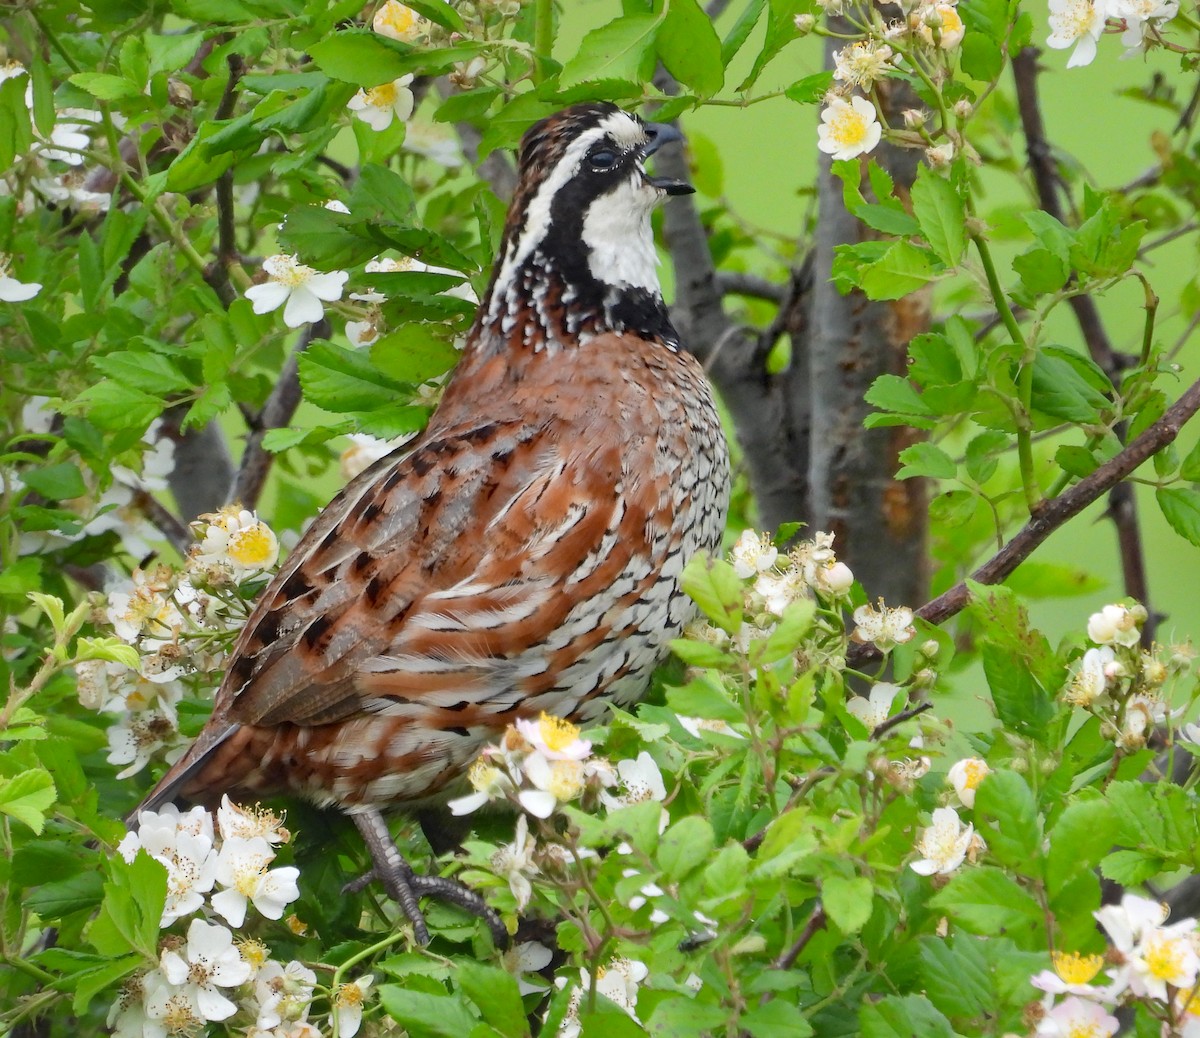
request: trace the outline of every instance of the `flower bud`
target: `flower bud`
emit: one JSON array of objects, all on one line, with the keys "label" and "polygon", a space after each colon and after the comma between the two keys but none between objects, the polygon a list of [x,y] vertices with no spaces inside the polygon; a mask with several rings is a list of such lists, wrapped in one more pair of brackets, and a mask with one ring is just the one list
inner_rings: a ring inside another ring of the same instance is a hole
[{"label": "flower bud", "polygon": [[925,111],[918,109],[905,109],[902,114],[904,126],[909,129],[919,129],[924,126],[927,116]]},{"label": "flower bud", "polygon": [[926,149],[925,156],[930,167],[936,170],[946,168],[954,158],[955,152],[955,145],[948,141],[938,146]]},{"label": "flower bud", "polygon": [[970,102],[965,99],[960,99],[953,107],[953,111],[958,118],[964,120],[970,118],[974,111],[974,107]]},{"label": "flower bud", "polygon": [[805,36],[811,33],[815,27],[816,23],[815,17],[810,14],[800,14],[795,16],[794,21],[795,27],[799,36]]}]

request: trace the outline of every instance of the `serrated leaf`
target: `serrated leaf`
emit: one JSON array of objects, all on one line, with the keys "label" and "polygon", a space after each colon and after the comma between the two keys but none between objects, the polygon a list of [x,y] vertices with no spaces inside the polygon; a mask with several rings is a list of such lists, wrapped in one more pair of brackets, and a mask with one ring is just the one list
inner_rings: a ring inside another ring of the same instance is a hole
[{"label": "serrated leaf", "polygon": [[100,72],[81,72],[68,77],[71,83],[100,100],[113,101],[142,96],[142,90],[137,84],[124,77]]},{"label": "serrated leaf", "polygon": [[24,470],[21,473],[22,482],[35,492],[50,500],[58,501],[69,500],[83,496],[88,490],[77,465],[69,462],[62,463]]},{"label": "serrated leaf", "polygon": [[940,1011],[952,1017],[975,1017],[992,1010],[997,1001],[997,994],[989,966],[982,953],[980,941],[964,936],[957,936],[952,943],[943,938],[928,936],[919,939],[923,991]]},{"label": "serrated leaf", "polygon": [[465,31],[465,27],[461,17],[456,10],[443,0],[413,0],[406,5],[434,23],[452,31],[461,33]]},{"label": "serrated leaf", "polygon": [[1034,358],[1032,377],[1032,403],[1035,410],[1070,422],[1081,423],[1095,422],[1103,411],[1111,405],[1108,399],[1087,380],[1076,365],[1062,355],[1042,350]]},{"label": "serrated leaf", "polygon": [[721,50],[722,63],[727,66],[735,55],[740,51],[756,25],[766,5],[766,0],[749,0],[723,42]]},{"label": "serrated leaf", "polygon": [[1014,258],[1012,262],[1013,269],[1018,275],[1027,291],[1034,295],[1049,294],[1057,291],[1065,285],[1070,275],[1070,268],[1066,259],[1051,250],[1041,247],[1034,247]]},{"label": "serrated leaf", "polygon": [[65,880],[46,883],[29,892],[23,900],[23,905],[46,921],[56,920],[76,912],[94,909],[101,901],[104,878],[97,872],[84,872]]},{"label": "serrated leaf", "polygon": [[637,14],[620,17],[589,33],[586,45],[564,65],[559,77],[560,87],[567,87],[590,81],[610,79],[639,81],[647,56],[652,54],[656,36],[666,17],[668,9],[665,4],[659,14]]},{"label": "serrated leaf", "polygon": [[896,241],[891,244],[882,257],[863,271],[860,288],[872,300],[889,300],[901,298],[917,290],[941,274],[935,267],[931,253],[906,241]]},{"label": "serrated leaf", "polygon": [[920,165],[911,193],[913,213],[919,223],[922,236],[941,261],[949,266],[956,266],[962,258],[966,242],[966,214],[963,199],[950,181],[940,176],[925,165]]},{"label": "serrated leaf", "polygon": [[451,47],[437,48],[416,48],[392,40],[366,29],[349,29],[337,33],[311,45],[307,51],[319,69],[333,78],[365,88],[374,87],[410,73],[434,74],[447,70],[457,62],[468,60],[483,51],[485,45],[468,41]]},{"label": "serrated leaf", "polygon": [[974,816],[977,830],[982,834],[995,858],[1016,872],[1035,875],[1041,840],[1037,807],[1033,794],[1025,780],[1014,771],[995,770],[984,778],[976,793]]},{"label": "serrated leaf", "polygon": [[1174,531],[1195,545],[1200,546],[1200,492],[1191,488],[1169,487],[1156,490],[1156,499],[1165,518]]},{"label": "serrated leaf", "polygon": [[705,818],[698,816],[687,816],[672,825],[660,836],[657,853],[657,861],[667,878],[673,881],[682,880],[709,856],[715,845],[715,837],[711,823]]},{"label": "serrated leaf", "polygon": [[449,340],[445,329],[430,325],[412,324],[391,333],[377,341],[370,349],[371,361],[385,374],[400,381],[416,385],[440,376],[455,366],[460,354]]},{"label": "serrated leaf", "polygon": [[804,77],[785,90],[785,97],[802,104],[816,104],[821,103],[828,92],[833,82],[833,71],[824,71]]},{"label": "serrated leaf", "polygon": [[298,372],[300,383],[306,399],[324,409],[335,412],[372,411],[386,407],[407,396],[405,386],[383,375],[363,353],[319,341],[313,343],[299,358]]},{"label": "serrated leaf", "polygon": [[1162,858],[1142,851],[1125,849],[1112,852],[1100,860],[1100,872],[1106,879],[1124,886],[1138,886],[1148,881],[1163,871],[1166,865]]},{"label": "serrated leaf", "polygon": [[160,396],[175,391],[184,391],[191,388],[191,381],[183,375],[168,357],[149,351],[118,351],[93,358],[91,362],[94,368],[119,382]]},{"label": "serrated leaf", "polygon": [[945,452],[935,445],[926,441],[922,441],[911,445],[900,452],[899,460],[905,464],[896,472],[896,479],[904,479],[921,476],[944,479],[953,479],[957,474],[957,465]]},{"label": "serrated leaf", "polygon": [[682,588],[710,620],[732,635],[740,630],[742,619],[743,585],[731,566],[722,560],[696,555],[688,562],[681,577]]},{"label": "serrated leaf", "polygon": [[461,958],[456,961],[455,979],[462,991],[478,1008],[483,1018],[502,1035],[520,1036],[528,1034],[528,1024],[515,977],[506,970],[469,959]]},{"label": "serrated leaf", "polygon": [[821,903],[830,920],[845,934],[856,933],[864,927],[872,914],[873,904],[873,887],[869,879],[861,877],[847,878],[830,875],[821,882]]},{"label": "serrated leaf", "polygon": [[922,1038],[956,1038],[949,1021],[923,996],[911,995],[906,997],[888,996],[877,1002],[865,1004],[861,1009],[859,1019],[862,1038],[913,1038],[918,1035]]},{"label": "serrated leaf", "polygon": [[1042,910],[1033,897],[1001,870],[986,866],[964,867],[951,878],[949,884],[930,898],[929,904],[932,908],[943,911],[969,931],[984,935],[1000,935],[1028,924],[1043,925]]},{"label": "serrated leaf", "polygon": [[0,783],[0,812],[23,823],[37,834],[41,834],[45,821],[45,814],[56,802],[57,792],[52,777],[47,771],[37,768],[23,771]]},{"label": "serrated leaf", "polygon": [[388,984],[379,987],[381,1005],[391,1018],[405,1027],[414,1037],[432,1035],[442,1038],[462,1038],[472,1032],[476,1022],[460,1000],[446,996],[441,996]]},{"label": "serrated leaf", "polygon": [[1002,723],[1016,731],[1041,741],[1046,738],[1048,726],[1055,713],[1054,701],[1036,682],[1024,659],[1015,656],[1005,647],[993,644],[983,644],[982,649],[983,668],[997,713]]},{"label": "serrated leaf", "polygon": [[1081,870],[1092,868],[1107,854],[1116,841],[1118,824],[1113,805],[1101,798],[1089,801],[1077,801],[1068,805],[1062,812],[1048,833],[1049,847],[1046,856],[1046,881],[1052,897]]},{"label": "serrated leaf", "polygon": [[669,72],[679,81],[702,98],[710,97],[724,86],[724,67],[721,43],[710,20],[696,0],[667,0],[667,14],[661,30],[655,35],[655,46],[660,59]]},{"label": "serrated leaf", "polygon": [[866,402],[883,411],[909,415],[927,415],[931,412],[908,379],[897,375],[886,374],[877,377],[864,396]]}]

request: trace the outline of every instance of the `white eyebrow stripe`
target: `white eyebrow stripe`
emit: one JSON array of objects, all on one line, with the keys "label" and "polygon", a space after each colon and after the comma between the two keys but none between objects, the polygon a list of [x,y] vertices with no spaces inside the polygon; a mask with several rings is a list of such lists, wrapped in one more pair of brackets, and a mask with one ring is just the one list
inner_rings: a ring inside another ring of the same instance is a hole
[{"label": "white eyebrow stripe", "polygon": [[515,274],[543,240],[550,227],[552,201],[562,187],[578,173],[584,156],[591,147],[606,137],[610,137],[627,149],[645,144],[646,136],[641,124],[623,111],[616,111],[607,116],[595,127],[583,133],[571,143],[531,200],[526,209],[524,227],[511,253],[505,256],[498,272],[489,309],[489,319],[494,320],[503,308],[507,289],[511,286]]}]

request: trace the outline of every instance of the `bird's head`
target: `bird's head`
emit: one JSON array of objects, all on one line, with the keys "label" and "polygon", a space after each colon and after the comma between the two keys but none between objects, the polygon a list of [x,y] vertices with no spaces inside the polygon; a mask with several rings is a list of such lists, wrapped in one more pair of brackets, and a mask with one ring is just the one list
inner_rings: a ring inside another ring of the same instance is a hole
[{"label": "bird's head", "polygon": [[545,281],[562,288],[554,294],[566,304],[612,317],[612,326],[638,326],[638,307],[662,307],[650,218],[653,208],[670,195],[687,194],[694,189],[685,181],[649,175],[645,162],[662,144],[683,139],[677,130],[668,125],[647,123],[607,102],[579,104],[541,120],[526,132],[520,146],[518,178],[489,300],[489,316],[495,318],[526,302],[522,299]]}]

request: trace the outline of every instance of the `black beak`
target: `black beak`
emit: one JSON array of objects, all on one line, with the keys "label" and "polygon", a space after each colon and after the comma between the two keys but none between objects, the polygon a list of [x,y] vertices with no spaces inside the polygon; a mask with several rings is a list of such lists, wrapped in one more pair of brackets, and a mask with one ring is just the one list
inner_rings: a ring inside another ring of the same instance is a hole
[{"label": "black beak", "polygon": [[[672,142],[680,142],[684,140],[682,133],[672,125],[660,123],[649,123],[644,126],[648,140],[642,151],[643,160],[653,154],[663,145]],[[647,181],[653,186],[662,190],[669,195],[683,195],[693,193],[695,190],[693,186],[685,181],[666,177],[648,177]]]}]

